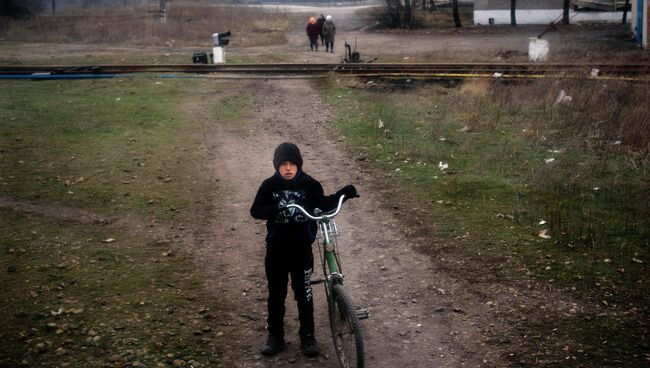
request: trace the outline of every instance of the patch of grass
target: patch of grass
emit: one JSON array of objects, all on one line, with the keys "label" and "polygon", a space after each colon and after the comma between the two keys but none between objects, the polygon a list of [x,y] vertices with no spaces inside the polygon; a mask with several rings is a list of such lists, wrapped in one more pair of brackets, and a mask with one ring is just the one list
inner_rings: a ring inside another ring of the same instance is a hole
[{"label": "patch of grass", "polygon": [[10,20],[0,31],[0,35],[4,40],[30,42],[48,42],[151,45],[174,47],[180,45],[212,45],[211,35],[215,32],[224,32],[228,30],[232,31],[231,44],[240,47],[261,46],[281,43],[285,41],[284,33],[291,23],[289,15],[283,12],[266,11],[258,8],[227,5],[217,6],[211,1],[175,1],[167,4],[167,22],[161,22],[156,11],[147,5],[96,7],[85,7],[70,5],[60,7],[55,15],[42,15],[23,20]]},{"label": "patch of grass", "polygon": [[[407,195],[399,197],[407,201],[406,208],[414,207],[413,217],[444,244],[454,244],[457,252],[471,256],[480,253],[499,259],[503,257],[521,258],[531,274],[559,286],[577,288],[585,297],[604,301],[610,310],[636,309],[647,315],[648,295],[647,263],[649,259],[650,219],[648,135],[636,127],[648,125],[646,105],[638,102],[647,97],[648,86],[605,83],[545,82],[509,84],[480,81],[466,81],[460,85],[426,85],[416,88],[413,84],[376,81],[332,90],[329,99],[340,111],[338,125],[349,142],[378,167],[396,180]],[[632,329],[625,334],[647,336],[647,325],[628,323],[626,316],[620,321]],[[564,89],[574,97],[569,106],[552,106],[559,92]],[[587,345],[599,338],[595,327],[575,337]],[[624,90],[627,98],[615,98],[603,91]],[[641,343],[628,348],[639,354],[644,350]],[[619,345],[629,339],[620,334]]]},{"label": "patch of grass", "polygon": [[273,52],[251,55],[244,55],[233,52],[227,55],[226,63],[238,64],[268,63],[290,63],[295,59],[295,55],[285,53]]},{"label": "patch of grass", "polygon": [[[0,292],[2,328],[0,335],[3,343],[0,347],[0,366],[58,367],[93,366],[134,364],[139,362],[148,366],[171,365],[174,360],[197,361],[206,366],[217,363],[214,357],[219,349],[221,336],[212,311],[205,307],[218,305],[217,301],[203,291],[201,282],[189,270],[195,265],[169,241],[134,235],[106,227],[61,222],[6,210],[0,210],[1,227],[0,238],[0,281],[3,286]],[[107,242],[110,237],[116,241]]]},{"label": "patch of grass", "polygon": [[[638,322],[633,320],[637,311],[631,310],[631,319],[624,319],[603,315],[591,316],[579,315],[558,320],[548,318],[525,324],[522,341],[532,353],[526,356],[513,356],[509,358],[515,364],[526,366],[572,367],[587,366],[616,367],[620,366],[633,367],[645,367],[650,357],[647,353],[650,346],[638,326]],[[549,353],[549,347],[544,345],[543,341],[549,341],[555,344],[551,349],[560,353]],[[584,339],[584,336],[591,336],[593,339]]]},{"label": "patch of grass", "polygon": [[4,122],[0,128],[2,160],[0,182],[3,194],[13,197],[46,201],[62,201],[80,206],[98,208],[127,208],[143,213],[153,213],[161,218],[179,218],[191,204],[202,199],[203,193],[209,192],[208,183],[197,178],[192,171],[193,151],[189,149],[193,144],[191,126],[182,119],[182,93],[192,82],[182,80],[136,78],[95,81],[69,81],[19,82],[3,81],[0,96],[0,114]]},{"label": "patch of grass", "polygon": [[[0,335],[4,342],[0,350],[0,366],[74,367],[81,363],[88,366],[171,366],[175,360],[187,367],[192,359],[207,367],[221,364],[218,357],[225,350],[217,312],[224,302],[205,292],[203,279],[192,259],[176,242],[143,231],[151,221],[175,227],[179,223],[196,223],[209,212],[219,188],[203,172],[196,138],[204,126],[190,117],[184,104],[195,91],[207,88],[217,97],[225,85],[218,82],[203,83],[198,79],[163,79],[139,77],[108,80],[21,82],[3,81],[0,86],[0,154],[0,196],[46,207],[55,202],[63,211],[79,208],[79,222],[58,220],[56,215],[43,217],[0,208],[0,280],[2,284],[0,316],[5,326]],[[122,219],[114,225],[87,223],[83,217],[87,211]]]},{"label": "patch of grass", "polygon": [[245,115],[252,103],[252,96],[247,93],[237,93],[232,95],[226,96],[219,101],[219,103],[214,106],[214,114],[223,125],[231,127],[237,127],[246,122]]}]

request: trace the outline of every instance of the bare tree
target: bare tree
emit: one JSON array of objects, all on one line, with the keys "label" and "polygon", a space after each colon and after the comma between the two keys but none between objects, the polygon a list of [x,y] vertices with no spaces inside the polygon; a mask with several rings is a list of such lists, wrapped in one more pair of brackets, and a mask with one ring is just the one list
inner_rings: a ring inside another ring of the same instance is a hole
[{"label": "bare tree", "polygon": [[404,4],[403,25],[409,27],[409,29],[412,25],[412,7],[411,0],[404,0]]},{"label": "bare tree", "polygon": [[626,24],[627,18],[627,11],[629,6],[630,0],[626,0],[624,5],[622,21],[622,24]]},{"label": "bare tree", "polygon": [[453,15],[455,26],[456,27],[462,27],[462,26],[459,14],[459,7],[458,0],[454,0],[452,1],[453,11]]}]

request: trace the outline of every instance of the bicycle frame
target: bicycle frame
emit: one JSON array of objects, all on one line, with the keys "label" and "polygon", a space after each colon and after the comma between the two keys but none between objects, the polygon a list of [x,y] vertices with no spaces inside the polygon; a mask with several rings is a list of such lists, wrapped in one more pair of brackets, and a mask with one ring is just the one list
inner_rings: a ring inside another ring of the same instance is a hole
[{"label": "bicycle frame", "polygon": [[324,214],[319,210],[315,210],[313,216],[300,206],[293,204],[286,206],[297,208],[308,218],[317,222],[319,228],[318,237],[320,241],[318,244],[323,246],[322,256],[321,260],[324,278],[310,281],[310,284],[324,283],[328,305],[328,312],[334,345],[341,366],[347,368],[351,367],[364,368],[363,337],[358,319],[367,318],[368,314],[367,309],[356,309],[343,285],[343,275],[337,249],[337,237],[339,233],[334,217],[339,213],[345,197],[344,195],[339,198],[337,209]]},{"label": "bicycle frame", "polygon": [[332,285],[337,284],[343,284],[343,278],[342,269],[337,252],[336,238],[339,234],[334,218],[340,211],[346,195],[342,195],[339,199],[336,209],[327,213],[323,213],[317,216],[313,216],[299,205],[291,204],[286,207],[290,208],[292,207],[298,209],[308,218],[317,222],[319,230],[318,234],[321,240],[319,244],[323,246],[321,261],[323,269],[324,279],[314,280],[310,284],[326,283],[326,292],[329,297]]}]

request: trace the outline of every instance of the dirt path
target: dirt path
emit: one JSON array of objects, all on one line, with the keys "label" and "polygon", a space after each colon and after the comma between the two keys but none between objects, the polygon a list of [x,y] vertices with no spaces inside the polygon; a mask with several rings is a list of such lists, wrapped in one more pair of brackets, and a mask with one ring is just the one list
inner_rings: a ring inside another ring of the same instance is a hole
[{"label": "dirt path", "polygon": [[382,367],[477,366],[485,360],[499,366],[482,342],[480,327],[486,324],[481,315],[481,301],[474,295],[463,292],[464,286],[437,270],[431,259],[418,253],[413,244],[400,231],[401,226],[372,179],[342,147],[343,143],[329,132],[332,114],[308,80],[285,80],[238,84],[237,88],[253,91],[257,109],[244,126],[215,125],[207,115],[209,99],[187,107],[191,117],[206,123],[205,146],[209,148],[206,163],[208,173],[218,179],[226,194],[216,210],[216,218],[206,220],[205,232],[198,235],[200,247],[196,251],[197,258],[207,272],[205,279],[209,290],[227,301],[231,312],[224,320],[224,333],[234,336],[231,346],[223,348],[224,360],[237,367],[283,365],[337,367],[331,343],[322,288],[315,288],[317,334],[324,354],[314,360],[301,357],[297,335],[297,313],[290,295],[287,300],[287,337],[291,344],[288,350],[270,359],[261,356],[258,351],[265,340],[266,288],[263,265],[265,228],[263,222],[252,220],[248,211],[259,183],[273,172],[271,156],[276,145],[283,141],[297,142],[303,151],[306,171],[322,181],[326,192],[332,192],[348,182],[357,185],[363,197],[347,204],[339,222],[343,235],[341,241],[347,284],[357,304],[370,309],[371,317],[363,322],[369,367]]}]

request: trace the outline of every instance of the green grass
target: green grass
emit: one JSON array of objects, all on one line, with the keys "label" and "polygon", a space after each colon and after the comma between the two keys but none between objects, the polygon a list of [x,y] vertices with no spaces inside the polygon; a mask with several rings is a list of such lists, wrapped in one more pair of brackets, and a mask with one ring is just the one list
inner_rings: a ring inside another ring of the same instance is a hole
[{"label": "green grass", "polygon": [[[348,141],[375,166],[389,175],[401,189],[397,194],[405,211],[411,211],[418,228],[437,240],[432,244],[452,244],[455,252],[474,258],[478,252],[484,260],[520,259],[531,275],[560,287],[574,287],[585,297],[604,301],[610,308],[642,308],[650,302],[646,264],[650,258],[650,210],[648,161],[637,160],[647,143],[626,138],[624,131],[635,119],[611,119],[615,110],[624,116],[635,109],[634,101],[648,92],[642,88],[622,88],[630,93],[628,100],[613,100],[602,89],[610,87],[595,84],[581,87],[548,83],[507,85],[487,82],[467,82],[463,84],[412,86],[401,81],[397,87],[386,81],[375,81],[374,87],[333,88],[328,98],[339,110],[338,126]],[[590,125],[581,114],[551,107],[559,89],[586,95],[575,95],[571,111],[589,111],[589,120],[607,122]],[[569,335],[573,327],[581,326],[578,338],[588,345],[609,327],[605,323],[586,328],[577,322],[559,328]],[[608,332],[619,345],[633,340],[629,336],[644,335],[644,324],[635,325],[628,320],[629,331]],[[627,348],[637,354],[633,362],[642,362],[643,342],[638,342]],[[506,274],[517,277],[515,270],[503,270]],[[446,170],[439,170],[439,163],[450,165]],[[623,143],[612,143],[616,137],[623,137]],[[546,232],[551,238],[540,237]],[[616,365],[611,360],[606,366]]]},{"label": "green grass", "polygon": [[[164,255],[175,248],[171,243],[134,235],[115,229],[70,223],[61,223],[37,216],[27,216],[12,211],[0,210],[3,230],[0,236],[0,279],[2,283],[0,316],[4,327],[0,333],[3,343],[0,349],[0,364],[4,366],[34,366],[49,367],[76,366],[81,362],[87,366],[99,366],[111,360],[114,364],[138,361],[151,366],[158,363],[172,364],[173,359],[194,360],[207,364],[220,344],[216,322],[206,320],[201,309],[212,302],[204,293],[201,285],[188,270],[195,266],[190,259],[177,252],[169,256]],[[114,238],[115,242],[104,242],[109,238]]]},{"label": "green grass", "polygon": [[[212,52],[210,44],[191,50],[180,51],[176,50],[169,52],[162,49],[152,49],[140,54],[135,54],[131,51],[123,51],[117,48],[99,52],[91,50],[93,46],[89,46],[86,54],[81,53],[70,55],[63,53],[49,54],[31,55],[27,57],[6,56],[0,55],[0,65],[127,65],[150,64],[158,65],[177,64],[193,64],[192,55],[197,52]],[[226,63],[231,64],[264,63],[284,63],[293,61],[294,55],[278,52],[274,52],[250,55],[226,48]],[[39,47],[24,43],[11,43],[0,46],[0,52],[5,52],[9,55],[15,55],[27,52],[21,50]],[[54,51],[57,46],[51,46]],[[61,45],[62,49],[66,45]]]},{"label": "green grass", "polygon": [[[186,81],[133,78],[96,81],[2,82],[2,90],[7,92],[0,95],[0,112],[3,122],[0,132],[3,160],[0,181],[4,195],[27,199],[50,201],[60,200],[82,206],[115,208],[127,207],[142,213],[153,211],[162,218],[176,217],[194,201],[199,200],[207,182],[197,182],[188,164],[194,160],[191,149],[193,141],[181,117],[182,99],[180,94]],[[192,191],[187,189],[188,183],[195,187]]]},{"label": "green grass", "polygon": [[224,96],[217,105],[214,106],[213,111],[213,115],[217,117],[219,122],[223,125],[229,127],[240,127],[247,121],[246,114],[253,102],[251,94],[246,93],[235,93],[228,96]]},{"label": "green grass", "polygon": [[[220,364],[217,357],[224,349],[217,315],[223,302],[205,291],[203,278],[190,257],[179,245],[141,230],[161,231],[179,224],[196,223],[208,213],[219,193],[219,187],[202,173],[200,147],[196,139],[204,126],[187,114],[185,105],[197,90],[209,89],[218,100],[226,85],[212,81],[208,85],[196,79],[163,79],[139,77],[106,80],[52,81],[0,81],[0,196],[26,204],[35,203],[45,209],[41,215],[0,208],[0,302],[0,318],[3,322],[0,366],[75,367],[82,361],[85,366],[124,365],[139,362],[148,366],[171,365],[174,360],[197,361],[206,366]],[[120,220],[110,225],[85,222],[85,212]],[[75,221],[57,219],[57,213],[71,211]]]}]

